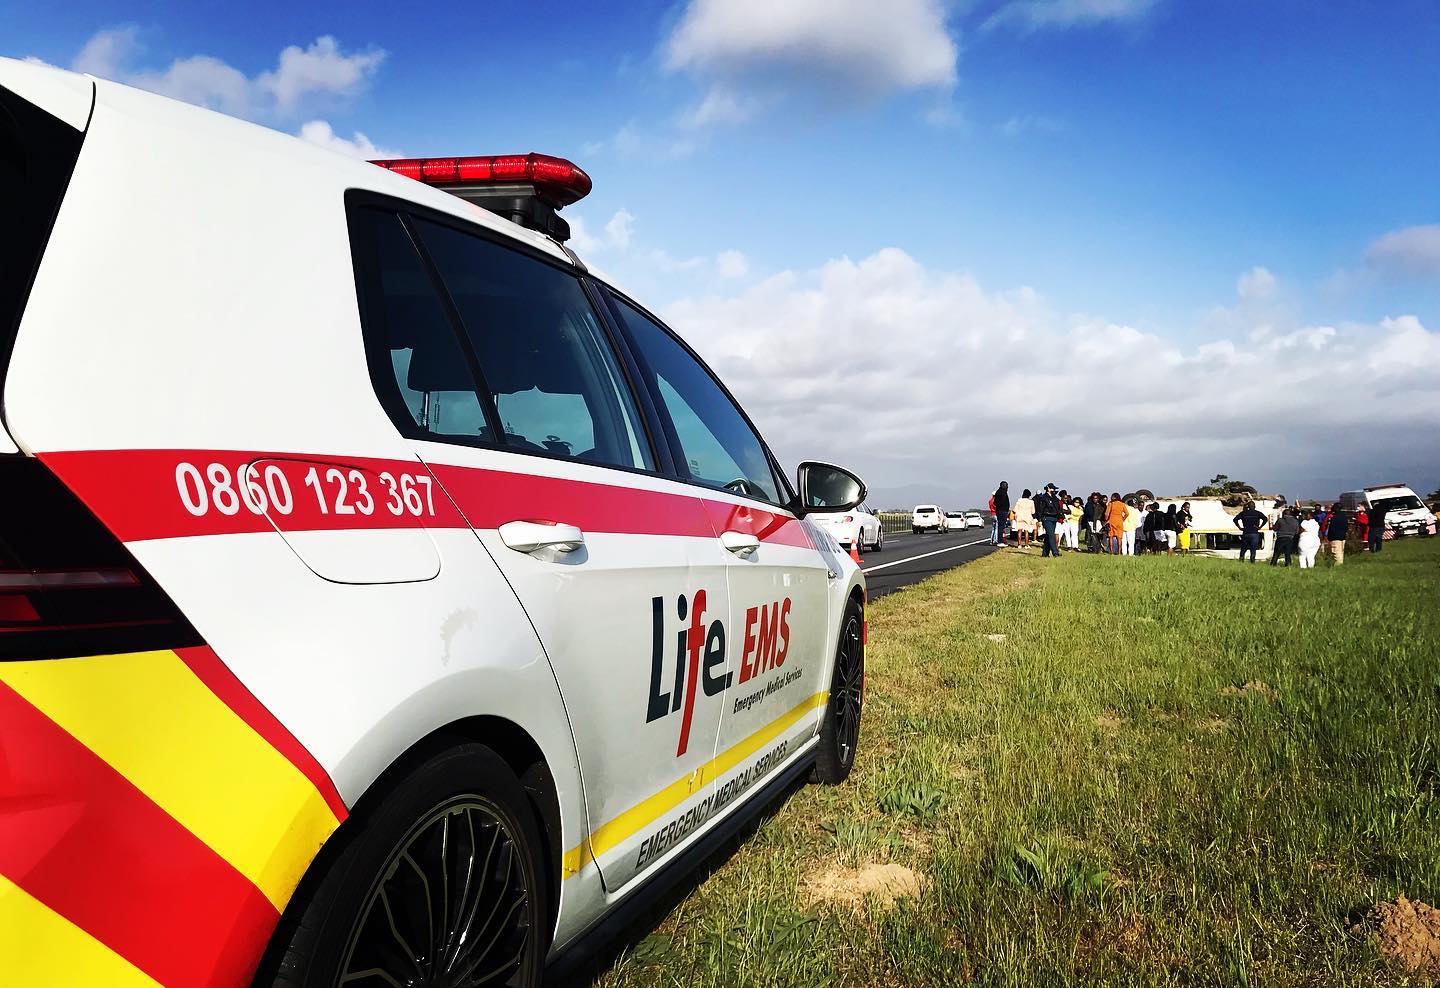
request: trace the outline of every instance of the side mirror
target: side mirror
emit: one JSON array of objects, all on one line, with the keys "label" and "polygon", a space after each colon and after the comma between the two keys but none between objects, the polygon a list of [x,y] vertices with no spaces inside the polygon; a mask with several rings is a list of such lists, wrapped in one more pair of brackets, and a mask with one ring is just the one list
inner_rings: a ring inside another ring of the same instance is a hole
[{"label": "side mirror", "polygon": [[867,493],[866,485],[857,475],[836,465],[814,461],[804,461],[797,467],[797,485],[799,504],[795,513],[802,516],[811,513],[844,511],[855,507],[865,500]]}]

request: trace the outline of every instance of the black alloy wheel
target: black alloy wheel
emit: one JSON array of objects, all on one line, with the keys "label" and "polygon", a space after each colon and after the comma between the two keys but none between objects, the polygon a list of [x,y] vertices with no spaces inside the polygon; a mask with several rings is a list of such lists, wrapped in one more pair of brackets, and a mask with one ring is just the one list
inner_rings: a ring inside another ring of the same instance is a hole
[{"label": "black alloy wheel", "polygon": [[829,698],[821,728],[821,738],[812,780],[826,784],[837,784],[845,781],[853,767],[858,746],[864,687],[864,647],[863,612],[859,604],[853,600],[847,605],[839,639]]},{"label": "black alloy wheel", "polygon": [[360,802],[318,858],[287,907],[254,980],[254,988],[540,988],[552,922],[547,852],[534,804],[509,765],[485,745],[462,740],[437,751],[394,780],[383,779]]},{"label": "black alloy wheel", "polygon": [[361,909],[336,981],[336,988],[461,988],[517,985],[529,939],[534,935],[526,908],[533,876],[527,876],[513,835],[496,806],[472,794],[458,797],[432,809],[400,842]]}]

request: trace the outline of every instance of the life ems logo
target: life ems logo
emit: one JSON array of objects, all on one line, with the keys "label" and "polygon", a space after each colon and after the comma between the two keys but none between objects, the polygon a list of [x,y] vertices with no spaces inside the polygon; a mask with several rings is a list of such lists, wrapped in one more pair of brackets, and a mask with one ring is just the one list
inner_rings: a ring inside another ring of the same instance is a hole
[{"label": "life ems logo", "polygon": [[[707,591],[699,589],[688,598],[682,594],[675,600],[675,613],[681,625],[675,632],[673,679],[669,692],[665,692],[667,638],[665,598],[652,597],[653,640],[647,723],[683,710],[676,757],[686,754],[698,689],[710,698],[730,689],[735,674],[725,670],[727,631],[721,617],[706,623]],[[747,608],[738,683],[745,683],[756,676],[784,665],[789,648],[791,599]]]}]

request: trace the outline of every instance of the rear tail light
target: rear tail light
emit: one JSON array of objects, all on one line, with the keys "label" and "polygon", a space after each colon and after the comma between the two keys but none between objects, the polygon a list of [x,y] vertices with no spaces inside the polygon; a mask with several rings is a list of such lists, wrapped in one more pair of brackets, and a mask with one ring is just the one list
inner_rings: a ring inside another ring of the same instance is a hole
[{"label": "rear tail light", "polygon": [[47,468],[33,458],[13,457],[0,460],[0,490],[5,492],[0,514],[0,661],[148,650],[201,644],[200,638],[173,603],[126,549]]}]

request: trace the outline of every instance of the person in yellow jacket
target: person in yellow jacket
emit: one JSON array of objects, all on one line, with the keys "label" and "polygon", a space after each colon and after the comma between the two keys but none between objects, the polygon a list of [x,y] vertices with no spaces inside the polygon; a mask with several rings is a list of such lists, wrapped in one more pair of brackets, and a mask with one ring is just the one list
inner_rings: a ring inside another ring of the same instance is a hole
[{"label": "person in yellow jacket", "polygon": [[1081,498],[1075,497],[1066,508],[1066,514],[1064,526],[1065,539],[1067,540],[1072,551],[1079,551],[1080,546],[1079,537],[1080,528],[1084,513]]},{"label": "person in yellow jacket", "polygon": [[1121,554],[1131,556],[1135,555],[1135,548],[1136,530],[1140,527],[1141,517],[1138,507],[1132,502],[1125,503],[1126,513],[1122,528],[1123,532]]}]

